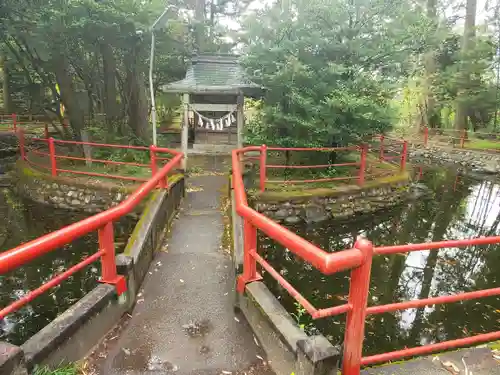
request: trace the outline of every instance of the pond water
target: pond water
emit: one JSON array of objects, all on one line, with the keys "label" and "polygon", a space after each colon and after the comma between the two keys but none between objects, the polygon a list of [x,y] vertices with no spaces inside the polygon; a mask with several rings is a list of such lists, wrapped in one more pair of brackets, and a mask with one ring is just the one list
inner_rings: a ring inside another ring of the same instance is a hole
[{"label": "pond water", "polygon": [[[429,196],[376,215],[362,216],[348,222],[328,222],[319,226],[299,227],[294,230],[321,248],[333,252],[352,247],[357,236],[363,235],[372,240],[375,246],[414,243],[495,235],[500,235],[500,184],[458,175],[452,170],[436,169],[424,171],[421,181],[432,190]],[[500,286],[500,245],[485,245],[465,248],[415,252],[406,255],[376,256],[373,262],[369,300],[369,305],[377,305],[400,301],[446,295]],[[369,316],[366,322],[366,339],[364,345],[364,355],[374,354],[483,333],[497,331],[500,318],[500,301],[498,297],[488,298]],[[349,285],[349,276],[347,272],[324,276],[269,239],[261,237],[260,248],[272,265],[316,307],[321,308],[345,304]],[[345,315],[313,321],[269,275],[263,274],[266,284],[308,333],[322,332],[335,345],[343,340]]]},{"label": "pond water", "polygon": [[[100,265],[98,261],[72,276],[61,284],[38,297],[28,305],[0,321],[0,340],[10,342],[14,344],[21,344],[45,326],[89,291],[97,285],[97,280],[100,275]],[[75,212],[60,210],[21,199],[10,188],[0,187],[0,215],[3,219],[3,224],[0,228],[0,251],[4,251],[35,238],[87,217]],[[97,234],[93,233],[76,240],[71,244],[44,255],[36,260],[12,272],[0,276],[0,306],[4,307],[31,291],[62,271],[74,265],[87,256],[97,251]],[[118,251],[122,250],[130,232],[135,224],[135,220],[127,218],[115,225],[115,239]]]}]

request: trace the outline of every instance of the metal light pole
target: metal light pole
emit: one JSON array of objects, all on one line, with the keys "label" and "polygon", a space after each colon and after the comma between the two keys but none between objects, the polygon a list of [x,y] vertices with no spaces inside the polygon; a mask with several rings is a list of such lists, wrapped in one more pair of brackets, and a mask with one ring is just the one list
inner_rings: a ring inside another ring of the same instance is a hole
[{"label": "metal light pole", "polygon": [[168,6],[163,12],[160,16],[153,24],[151,27],[151,44],[150,57],[149,80],[151,103],[152,135],[153,135],[153,145],[157,146],[156,111],[155,98],[154,94],[153,79],[153,66],[154,60],[155,38],[155,30],[159,29],[165,24],[167,17],[167,12],[170,10],[171,6]]}]

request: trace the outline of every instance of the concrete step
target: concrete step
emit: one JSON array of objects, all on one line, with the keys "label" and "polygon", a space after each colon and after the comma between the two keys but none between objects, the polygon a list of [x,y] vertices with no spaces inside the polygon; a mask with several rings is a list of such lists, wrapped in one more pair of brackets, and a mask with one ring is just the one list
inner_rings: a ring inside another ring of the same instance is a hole
[{"label": "concrete step", "polygon": [[206,144],[194,143],[192,149],[188,151],[190,152],[188,153],[198,153],[211,154],[230,153],[233,149],[237,148],[237,144]]}]

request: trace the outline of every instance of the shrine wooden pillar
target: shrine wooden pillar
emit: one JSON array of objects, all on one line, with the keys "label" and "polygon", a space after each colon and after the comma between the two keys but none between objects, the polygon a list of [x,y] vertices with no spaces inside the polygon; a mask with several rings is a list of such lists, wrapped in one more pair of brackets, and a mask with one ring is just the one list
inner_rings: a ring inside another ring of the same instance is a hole
[{"label": "shrine wooden pillar", "polygon": [[189,124],[189,93],[184,93],[183,96],[183,103],[184,111],[182,127],[181,140],[181,149],[184,154],[184,157],[182,161],[181,167],[184,171],[187,169],[188,149]]},{"label": "shrine wooden pillar", "polygon": [[237,113],[236,117],[237,125],[237,145],[238,149],[243,147],[244,129],[244,97],[243,93],[239,92],[237,99]]}]

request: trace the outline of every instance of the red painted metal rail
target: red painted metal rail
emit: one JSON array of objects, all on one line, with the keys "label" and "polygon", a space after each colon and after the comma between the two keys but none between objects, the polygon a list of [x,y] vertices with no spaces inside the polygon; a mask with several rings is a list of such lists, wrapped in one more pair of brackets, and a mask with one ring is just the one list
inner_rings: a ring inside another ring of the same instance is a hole
[{"label": "red painted metal rail", "polygon": [[407,161],[408,149],[408,144],[407,140],[395,138],[384,135],[379,135],[374,137],[370,146],[369,150],[378,154],[378,157],[381,162],[387,162],[400,165],[401,170],[405,170]]},{"label": "red painted metal rail", "polygon": [[[242,294],[247,283],[261,279],[257,269],[257,263],[285,289],[315,319],[346,313],[347,317],[345,331],[342,370],[343,375],[360,375],[360,367],[388,361],[500,339],[500,331],[434,344],[400,350],[366,357],[362,357],[366,315],[376,314],[446,303],[450,303],[492,296],[500,295],[500,287],[448,296],[443,296],[368,307],[368,298],[372,260],[374,256],[403,253],[426,250],[434,251],[444,248],[456,248],[500,243],[500,236],[424,243],[389,246],[374,248],[371,242],[365,239],[358,239],[353,248],[333,253],[329,253],[317,247],[279,224],[257,212],[248,206],[245,189],[243,183],[241,165],[245,153],[260,152],[260,160],[265,162],[266,149],[262,147],[247,147],[232,152],[232,165],[233,171],[232,180],[237,214],[244,219],[244,257],[243,272],[238,279],[237,290]],[[257,240],[257,230],[259,230],[326,275],[345,270],[350,270],[350,286],[347,304],[318,310],[303,296],[277,271],[259,254]],[[401,144],[406,152],[406,141]],[[384,138],[380,144],[384,146]]]},{"label": "red painted metal rail", "polygon": [[[80,169],[75,168],[71,164],[61,165],[60,160],[72,161],[84,165],[91,165],[95,163],[110,166],[126,166],[150,169],[152,176],[156,173],[159,167],[167,161],[171,159],[172,154],[171,150],[154,146],[147,147],[143,146],[112,144],[76,141],[62,140],[51,138],[26,137],[24,129],[18,128],[17,133],[19,137],[20,153],[22,159],[33,166],[47,170],[49,170],[52,176],[56,176],[62,173],[122,180],[128,181],[143,182],[147,181],[147,178],[121,174],[94,172],[90,170]],[[88,156],[84,157],[71,154],[67,148],[76,146],[87,147],[91,151],[97,149],[103,149],[130,150],[137,153],[144,152],[144,158],[150,159],[148,163],[110,160]],[[160,183],[161,187],[166,187],[165,182],[163,179]],[[170,155],[170,157],[160,157],[157,155]]]},{"label": "red painted metal rail", "polygon": [[166,164],[158,170],[154,170],[152,177],[140,186],[121,203],[105,211],[16,247],[0,254],[0,274],[14,270],[35,259],[62,246],[70,243],[76,239],[94,231],[98,231],[98,251],[22,297],[0,311],[0,319],[24,306],[35,298],[90,264],[101,259],[102,270],[101,282],[115,285],[117,293],[120,294],[127,290],[124,277],[117,274],[115,259],[115,249],[113,229],[113,223],[130,212],[153,190],[159,186],[166,188],[168,176],[179,165],[184,155],[176,150],[158,149],[163,152],[167,152],[174,156]]},{"label": "red painted metal rail", "polygon": [[[422,141],[425,147],[431,144],[446,143],[453,147],[457,146],[462,149],[467,149],[491,152],[500,153],[500,133],[494,133],[470,131],[466,129],[461,130],[447,129],[430,129],[424,126],[422,134]],[[478,140],[481,138],[499,146],[495,148],[476,148],[470,146],[469,142],[473,140]]]},{"label": "red painted metal rail", "polygon": [[[259,147],[259,157],[250,156],[244,157],[244,160],[259,160],[260,170],[259,183],[262,193],[266,188],[266,184],[302,184],[322,182],[344,181],[346,182],[353,181],[361,186],[372,176],[367,173],[368,167],[391,162],[393,165],[396,158],[400,161],[401,172],[405,170],[407,157],[407,142],[398,140],[392,146],[398,148],[399,152],[396,156],[392,156],[384,152],[384,136],[380,136],[380,147],[379,160],[375,162],[375,158],[369,159],[369,152],[375,151],[366,144],[358,146],[334,147],[300,148],[301,147],[270,147],[263,145]],[[350,157],[357,156],[357,160],[352,162],[335,163],[325,164],[299,165],[268,164],[268,151],[305,152],[332,152],[339,153]],[[356,168],[355,173],[337,177],[331,177],[308,179],[282,180],[269,180],[267,177],[268,173],[268,169],[288,170],[299,169],[313,169],[342,168],[344,167],[352,167]]]},{"label": "red painted metal rail", "polygon": [[[34,116],[30,115],[19,115],[15,113],[9,115],[0,115],[0,131],[16,132],[22,128],[25,132],[34,132],[38,133],[43,131],[45,138],[49,138],[49,126],[47,122],[47,117],[42,115],[41,116],[37,115]],[[67,119],[64,119],[63,124],[63,128],[68,129],[68,123]]]}]

